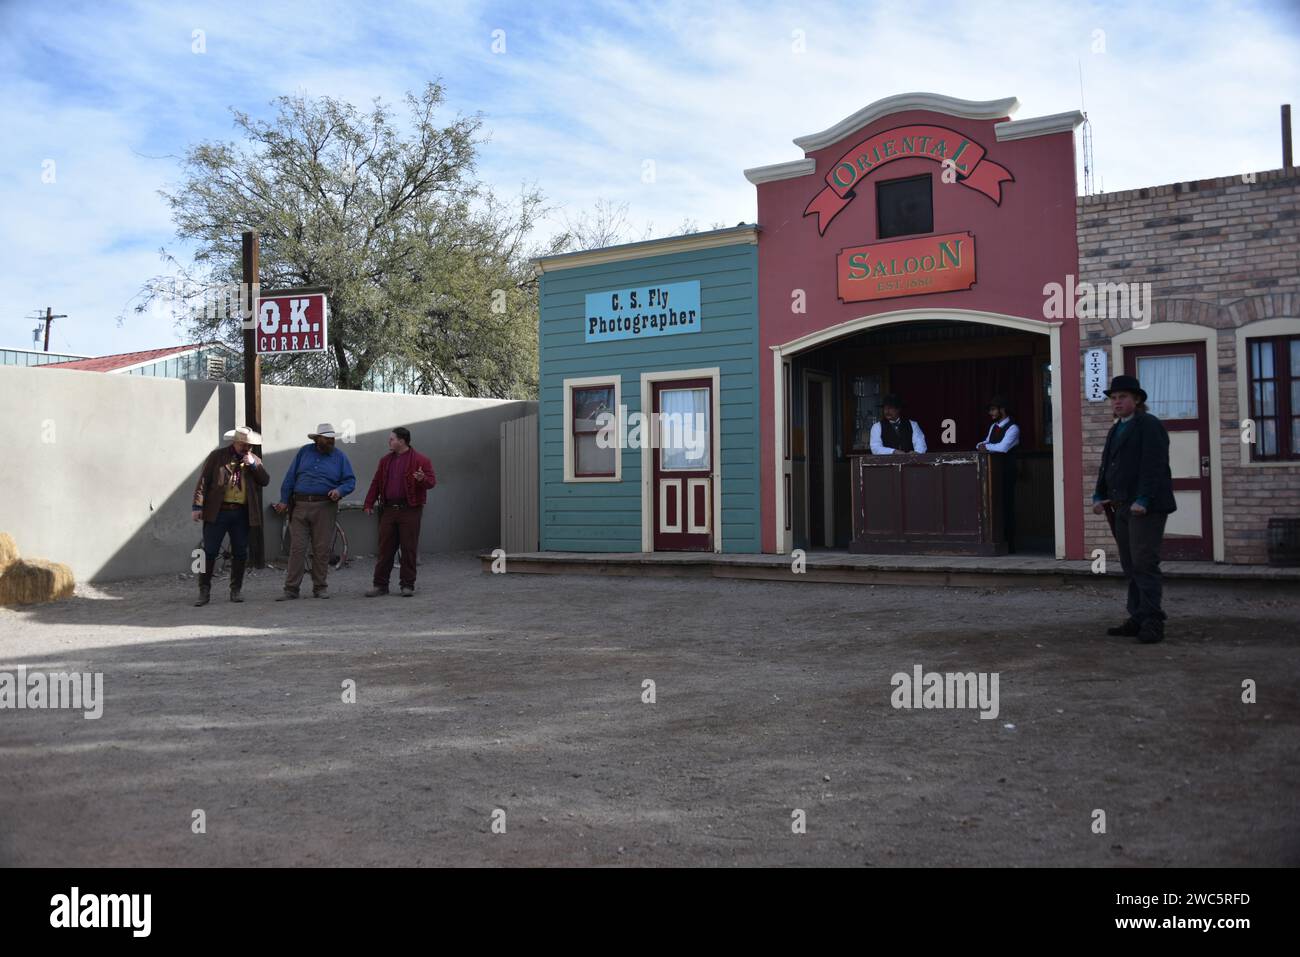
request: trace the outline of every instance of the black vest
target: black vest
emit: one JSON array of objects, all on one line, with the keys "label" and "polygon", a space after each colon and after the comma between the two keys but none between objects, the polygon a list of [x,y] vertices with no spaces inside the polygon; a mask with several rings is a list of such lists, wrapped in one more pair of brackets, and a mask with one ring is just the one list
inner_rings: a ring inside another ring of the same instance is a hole
[{"label": "black vest", "polygon": [[1014,418],[1008,416],[1006,426],[1004,427],[998,424],[994,424],[986,441],[990,444],[995,444],[1001,442],[1007,432],[1014,423]]},{"label": "black vest", "polygon": [[881,419],[881,445],[903,452],[914,452],[912,426],[910,421],[901,415],[895,424],[885,419]]}]

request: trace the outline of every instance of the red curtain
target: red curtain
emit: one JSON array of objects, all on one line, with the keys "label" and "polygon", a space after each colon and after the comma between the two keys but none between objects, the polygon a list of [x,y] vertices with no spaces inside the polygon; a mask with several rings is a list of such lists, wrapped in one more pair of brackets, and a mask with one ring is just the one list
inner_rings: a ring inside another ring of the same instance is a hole
[{"label": "red curtain", "polygon": [[[905,416],[917,422],[924,432],[928,449],[934,451],[971,449],[986,436],[990,423],[986,410],[988,400],[995,395],[1005,396],[1010,404],[1010,412],[1021,429],[1020,446],[1029,449],[1037,448],[1037,438],[1033,433],[1033,370],[1029,356],[1016,356],[895,365],[890,367],[890,391],[899,394],[905,405]],[[943,446],[941,424],[946,419],[953,419],[956,426],[955,443]]]}]

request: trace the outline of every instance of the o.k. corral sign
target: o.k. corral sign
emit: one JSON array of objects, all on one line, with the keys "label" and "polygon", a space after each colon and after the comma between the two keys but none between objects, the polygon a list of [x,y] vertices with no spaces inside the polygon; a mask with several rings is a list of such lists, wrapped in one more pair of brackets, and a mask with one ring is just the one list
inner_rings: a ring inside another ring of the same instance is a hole
[{"label": "o.k. corral sign", "polygon": [[325,291],[313,292],[286,290],[270,290],[258,297],[257,316],[254,334],[257,355],[321,352],[326,351],[328,311]]},{"label": "o.k. corral sign", "polygon": [[585,300],[586,313],[584,326],[585,342],[595,342],[628,339],[648,339],[661,335],[699,332],[701,327],[700,300],[700,282],[696,280],[586,294]]}]

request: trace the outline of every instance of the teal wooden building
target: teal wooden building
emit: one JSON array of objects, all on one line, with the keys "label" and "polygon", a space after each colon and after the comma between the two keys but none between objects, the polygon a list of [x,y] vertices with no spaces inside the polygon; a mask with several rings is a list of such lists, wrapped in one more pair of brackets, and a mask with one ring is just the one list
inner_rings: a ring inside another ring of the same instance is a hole
[{"label": "teal wooden building", "polygon": [[629,552],[680,550],[751,553],[761,551],[759,472],[759,348],[757,297],[757,227],[744,226],[538,259],[540,300],[539,507],[542,551]]}]

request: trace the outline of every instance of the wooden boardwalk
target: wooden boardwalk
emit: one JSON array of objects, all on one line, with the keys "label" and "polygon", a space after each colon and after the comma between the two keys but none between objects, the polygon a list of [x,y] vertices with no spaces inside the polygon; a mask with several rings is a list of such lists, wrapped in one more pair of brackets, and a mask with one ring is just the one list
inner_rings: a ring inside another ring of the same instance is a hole
[{"label": "wooden boardwalk", "polygon": [[[802,571],[796,572],[791,556],[766,554],[533,552],[505,554],[507,573],[679,577],[703,577],[795,582],[965,586],[970,587],[1035,587],[1056,588],[1088,582],[1123,583],[1118,560],[1110,556],[1106,574],[1093,573],[1091,561],[1059,560],[1045,555],[952,556],[862,555],[835,550],[808,551]],[[1255,565],[1233,565],[1208,562],[1163,561],[1164,578],[1169,585],[1224,583],[1293,588],[1300,585],[1300,569]],[[491,553],[479,554],[484,572],[491,571],[495,560]]]}]

